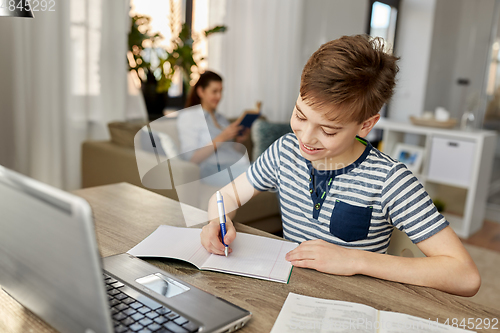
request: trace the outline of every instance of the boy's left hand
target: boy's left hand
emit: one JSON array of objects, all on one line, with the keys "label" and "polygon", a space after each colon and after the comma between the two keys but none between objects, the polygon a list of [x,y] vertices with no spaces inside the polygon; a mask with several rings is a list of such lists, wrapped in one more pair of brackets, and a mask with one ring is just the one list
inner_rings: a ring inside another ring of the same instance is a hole
[{"label": "boy's left hand", "polygon": [[330,274],[341,275],[353,275],[357,274],[357,255],[359,251],[349,249],[321,240],[310,240],[302,243],[295,249],[286,254],[286,260],[291,262],[295,267],[309,268]]}]

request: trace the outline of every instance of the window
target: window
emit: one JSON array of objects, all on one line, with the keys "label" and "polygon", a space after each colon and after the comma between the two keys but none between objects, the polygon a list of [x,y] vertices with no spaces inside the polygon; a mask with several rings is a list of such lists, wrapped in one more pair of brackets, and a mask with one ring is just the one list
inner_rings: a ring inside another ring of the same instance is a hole
[{"label": "window", "polygon": [[[150,26],[152,32],[159,32],[164,38],[159,45],[167,50],[172,49],[171,44],[172,36],[177,36],[181,29],[182,22],[189,25],[193,34],[200,35],[200,32],[208,28],[208,1],[184,0],[131,0],[131,15],[137,13],[151,17]],[[169,98],[169,107],[178,108],[183,108],[187,92],[183,92],[183,79],[181,71],[176,71],[172,80],[172,84],[168,92]],[[193,49],[195,53],[194,58],[198,65],[199,71],[203,71],[207,67],[205,58],[207,57],[208,51],[208,46],[206,40],[202,38],[193,44]],[[154,51],[149,59],[148,54],[144,54],[143,57],[154,66],[155,62],[160,62],[155,57]],[[196,71],[192,76],[193,81],[198,80]]]},{"label": "window", "polygon": [[380,37],[384,39],[389,47],[386,51],[393,53],[395,42],[397,21],[399,6],[399,0],[382,0],[378,1],[370,0],[367,33],[373,37]]},{"label": "window", "polygon": [[[380,37],[384,39],[387,53],[393,54],[395,50],[396,31],[399,6],[400,0],[378,0],[380,1],[370,0],[369,5],[367,25],[366,33],[373,37]],[[382,130],[374,130],[369,133],[367,139],[369,140],[376,146],[382,139]],[[389,117],[389,108],[388,104],[384,104],[380,111],[380,115],[383,117]]]}]

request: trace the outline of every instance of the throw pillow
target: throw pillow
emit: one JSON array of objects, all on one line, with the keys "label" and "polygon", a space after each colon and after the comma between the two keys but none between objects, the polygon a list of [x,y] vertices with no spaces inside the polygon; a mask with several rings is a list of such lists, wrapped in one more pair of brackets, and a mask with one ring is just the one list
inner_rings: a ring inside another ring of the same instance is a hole
[{"label": "throw pillow", "polygon": [[108,127],[110,135],[110,140],[115,144],[131,148],[134,148],[134,138],[136,134],[140,129],[148,123],[144,121],[131,121],[127,122],[119,121],[108,123]]},{"label": "throw pillow", "polygon": [[289,123],[272,123],[262,119],[258,119],[253,125],[251,129],[251,133],[253,144],[253,151],[252,160],[254,161],[273,143],[282,136],[288,133],[292,132],[292,130]]}]

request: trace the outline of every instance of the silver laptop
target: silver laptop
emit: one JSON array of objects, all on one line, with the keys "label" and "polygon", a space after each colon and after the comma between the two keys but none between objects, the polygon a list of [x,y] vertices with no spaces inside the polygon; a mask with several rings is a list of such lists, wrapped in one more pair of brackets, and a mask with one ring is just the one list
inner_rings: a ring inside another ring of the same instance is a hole
[{"label": "silver laptop", "polygon": [[29,178],[0,166],[0,286],[15,299],[61,332],[80,332],[84,333],[115,332],[231,332],[243,326],[251,317],[251,313],[237,306],[194,287],[158,268],[128,254],[121,254],[101,259],[97,247],[91,209],[88,203],[81,198]]}]

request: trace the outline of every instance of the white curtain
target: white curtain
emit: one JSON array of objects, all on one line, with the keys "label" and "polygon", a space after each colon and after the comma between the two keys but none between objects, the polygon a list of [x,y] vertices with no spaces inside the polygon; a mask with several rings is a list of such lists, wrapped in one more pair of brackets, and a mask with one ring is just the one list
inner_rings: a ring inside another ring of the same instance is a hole
[{"label": "white curtain", "polygon": [[[1,119],[11,117],[13,125],[13,168],[22,173],[57,187],[72,190],[80,187],[80,158],[82,141],[108,139],[107,123],[111,121],[145,117],[144,105],[139,94],[132,96],[128,93],[126,55],[129,20],[128,16],[129,0],[70,0],[56,2],[55,11],[35,12],[35,19],[11,19],[13,45],[2,45],[2,53],[12,51],[13,84],[12,108],[2,110]],[[126,107],[135,104],[134,110]]]},{"label": "white curtain", "polygon": [[302,53],[300,42],[301,41],[303,0],[212,0],[210,10],[216,12],[210,14],[211,21],[210,26],[223,23],[229,28],[223,35],[210,37],[209,44],[220,44],[220,52],[215,46],[209,45],[208,68],[220,72],[224,80],[224,87],[223,98],[219,106],[219,111],[226,116],[233,118],[239,116],[244,110],[254,108],[256,101],[262,101],[262,109],[264,114],[270,121],[281,122],[288,122],[299,92],[300,76],[304,64],[300,61]]}]

